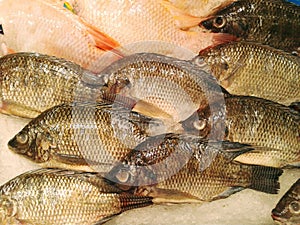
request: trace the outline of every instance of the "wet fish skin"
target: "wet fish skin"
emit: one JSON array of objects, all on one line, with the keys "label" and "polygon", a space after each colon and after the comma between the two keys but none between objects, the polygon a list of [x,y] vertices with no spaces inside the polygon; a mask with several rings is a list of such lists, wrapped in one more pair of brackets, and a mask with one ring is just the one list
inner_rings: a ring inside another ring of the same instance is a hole
[{"label": "wet fish skin", "polygon": [[[117,93],[121,95],[152,104],[167,114],[162,116],[160,113],[148,115],[148,116],[169,120],[176,122],[184,120],[200,107],[204,107],[217,99],[223,99],[223,95],[222,90],[214,77],[203,70],[198,66],[191,62],[177,59],[158,54],[146,53],[138,53],[123,58],[113,63],[104,70],[98,75],[106,82],[106,86],[103,92],[113,93]],[[148,108],[144,107],[138,112],[147,115]]]},{"label": "wet fish skin", "polygon": [[[199,134],[198,130],[193,124],[195,120],[207,119],[210,124],[215,124],[214,127],[218,128],[219,123],[225,123],[223,134],[225,134],[223,137],[217,134],[212,137],[222,137],[221,140],[225,140],[243,143],[251,145],[255,150],[238,156],[235,160],[243,163],[277,167],[299,166],[300,158],[299,159],[300,147],[299,143],[300,127],[299,112],[277,103],[256,97],[246,96],[231,96],[225,98],[226,111],[220,111],[219,117],[212,117],[209,108],[199,111],[181,124],[187,133]],[[214,129],[213,131],[217,133],[219,129]],[[204,132],[201,130],[200,135]]]},{"label": "wet fish skin", "polygon": [[[200,169],[203,163],[196,154],[191,154],[188,150],[189,142],[185,142],[182,138],[183,142],[175,152],[180,154],[175,154],[172,150],[172,145],[167,142],[163,142],[162,147],[165,143],[166,148],[147,148],[146,144],[144,149],[139,149],[128,154],[120,164],[115,166],[106,176],[115,183],[117,187],[127,189],[131,187],[133,192],[154,197],[154,201],[171,202],[194,202],[209,201],[227,197],[232,194],[245,188],[250,188],[269,193],[276,193],[279,187],[278,178],[282,173],[282,169],[251,165],[245,165],[231,161],[224,152],[232,150],[232,146],[226,149],[228,143],[215,145],[214,143],[208,144],[204,142],[198,142],[197,145],[201,152],[200,156],[210,160],[210,164],[206,166],[203,171]],[[232,153],[235,157],[245,151],[241,148],[241,144],[230,143],[238,149]],[[157,154],[152,153],[158,150]],[[184,160],[182,156],[186,157]]]},{"label": "wet fish skin", "polygon": [[88,85],[83,79],[97,79],[94,74],[67,60],[37,53],[27,53],[25,52],[6,55],[0,58],[0,91],[1,107],[0,112],[30,118],[34,118],[44,111],[52,107],[66,102],[81,101],[95,101],[101,99],[101,94],[96,86]]},{"label": "wet fish skin", "polygon": [[238,0],[227,6],[218,10],[203,20],[199,25],[215,33],[228,33],[236,36],[243,40],[251,41],[269,45],[276,48],[292,52],[293,51],[299,51],[300,43],[299,35],[300,23],[300,7],[285,0],[272,0],[268,1],[260,0]]},{"label": "wet fish skin", "polygon": [[284,195],[279,201],[276,206],[272,211],[272,219],[280,224],[295,225],[296,225],[300,223],[300,213],[299,215],[300,207],[300,179],[298,179]]},{"label": "wet fish skin", "polygon": [[293,55],[261,44],[248,42],[233,42],[231,43],[219,45],[215,47],[200,51],[199,56],[195,58],[195,63],[198,60],[204,60],[209,66],[213,74],[219,81],[222,86],[230,93],[236,95],[246,95],[260,97],[286,105],[287,105],[300,100],[300,61],[299,57]]},{"label": "wet fish skin", "polygon": [[31,121],[17,134],[9,141],[8,146],[13,152],[20,154],[45,167],[53,167],[71,169],[77,169],[102,172],[108,171],[112,164],[119,160],[132,148],[147,138],[151,133],[152,129],[161,126],[161,123],[133,112],[122,106],[115,103],[101,102],[103,103],[73,103],[56,106],[44,112],[39,116]]},{"label": "wet fish skin", "polygon": [[4,184],[0,188],[0,222],[6,224],[45,224],[50,225],[69,224],[75,225],[80,224],[89,225],[101,223],[101,224],[110,219],[114,216],[130,209],[147,206],[152,204],[151,197],[136,196],[124,193],[120,190],[110,185],[98,174],[92,173],[53,169],[39,169],[41,170],[32,171],[22,174]]}]

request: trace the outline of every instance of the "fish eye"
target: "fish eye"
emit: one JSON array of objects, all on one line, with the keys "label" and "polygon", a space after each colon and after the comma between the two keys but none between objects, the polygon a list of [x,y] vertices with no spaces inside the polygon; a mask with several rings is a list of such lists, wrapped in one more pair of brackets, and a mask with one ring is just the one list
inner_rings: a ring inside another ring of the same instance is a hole
[{"label": "fish eye", "polygon": [[123,169],[119,171],[116,175],[116,177],[120,182],[124,183],[128,181],[130,177],[130,176],[129,172]]},{"label": "fish eye", "polygon": [[28,135],[24,133],[21,133],[17,135],[16,138],[17,142],[21,144],[26,144],[28,140]]},{"label": "fish eye", "polygon": [[300,213],[300,205],[298,201],[293,201],[289,204],[289,208],[292,213]]},{"label": "fish eye", "polygon": [[213,26],[217,28],[223,28],[225,26],[226,22],[227,22],[225,18],[221,16],[219,16],[213,19]]},{"label": "fish eye", "polygon": [[194,128],[198,130],[203,130],[206,126],[206,121],[204,120],[199,120],[201,119],[194,121],[193,124]]}]

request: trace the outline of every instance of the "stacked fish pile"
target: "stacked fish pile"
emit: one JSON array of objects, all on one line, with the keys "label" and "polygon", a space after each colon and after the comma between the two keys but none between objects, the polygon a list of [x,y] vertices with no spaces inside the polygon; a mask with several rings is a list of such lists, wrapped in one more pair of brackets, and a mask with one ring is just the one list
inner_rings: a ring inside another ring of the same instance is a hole
[{"label": "stacked fish pile", "polygon": [[[0,186],[0,224],[100,224],[127,210],[153,204],[178,203],[201,203],[225,198],[247,188],[275,195],[280,188],[279,179],[284,169],[300,166],[300,66],[299,49],[300,7],[284,0],[249,0],[227,1],[207,16],[192,16],[176,7],[178,1],[131,1],[121,6],[110,1],[93,1],[27,0],[15,6],[8,0],[2,0],[0,4],[0,12],[4,9],[0,31],[1,50],[4,56],[0,58],[0,79],[1,113],[33,119],[8,142],[9,149],[45,168],[22,174]],[[299,224],[299,182],[297,182],[271,213],[274,220]],[[167,17],[163,22],[140,27],[133,23],[134,19],[131,14],[120,22],[132,27],[125,35],[119,30],[106,28],[105,23],[117,25],[115,12],[119,10],[132,10],[144,6],[151,17]],[[188,48],[194,53],[190,59],[179,59],[174,51],[161,44],[142,47],[141,53],[134,53],[125,44],[145,40],[158,40]],[[34,28],[42,32],[50,20],[52,24],[46,35],[36,34],[41,45],[23,40]],[[72,34],[71,41],[58,38],[60,28]],[[110,17],[103,7],[110,3],[116,10]],[[16,24],[22,24],[26,15],[30,21],[20,31]],[[18,32],[21,40],[14,40],[13,35]],[[157,34],[160,28],[167,33]],[[45,47],[50,42],[51,47]]]}]

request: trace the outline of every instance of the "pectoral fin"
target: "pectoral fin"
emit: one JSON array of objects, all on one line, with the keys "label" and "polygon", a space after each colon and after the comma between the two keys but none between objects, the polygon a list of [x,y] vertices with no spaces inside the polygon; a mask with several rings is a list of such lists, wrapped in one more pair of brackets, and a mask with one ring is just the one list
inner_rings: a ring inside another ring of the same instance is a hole
[{"label": "pectoral fin", "polygon": [[38,116],[41,112],[37,110],[14,102],[6,101],[0,101],[0,112],[4,114],[13,115],[25,118],[34,118]]}]

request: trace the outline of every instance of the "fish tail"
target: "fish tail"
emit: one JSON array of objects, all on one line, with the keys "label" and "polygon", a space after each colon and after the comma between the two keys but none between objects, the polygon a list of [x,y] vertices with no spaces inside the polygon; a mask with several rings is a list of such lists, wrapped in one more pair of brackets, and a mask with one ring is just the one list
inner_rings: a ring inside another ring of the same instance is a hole
[{"label": "fish tail", "polygon": [[132,209],[141,207],[145,207],[153,204],[152,199],[154,198],[146,196],[142,196],[127,194],[123,194],[120,196],[121,208],[122,212]]},{"label": "fish tail", "polygon": [[267,193],[273,194],[277,194],[280,187],[279,178],[283,171],[282,169],[270,167],[253,165],[252,168],[252,176],[251,183],[249,187],[249,188]]}]

